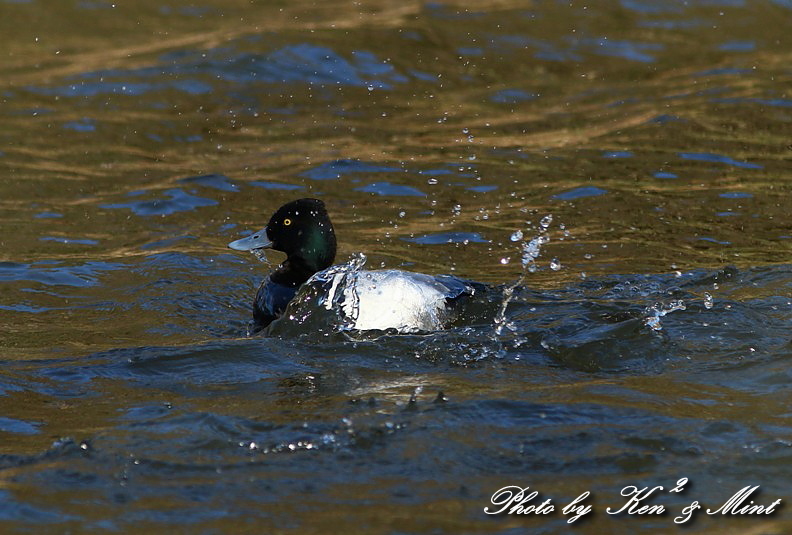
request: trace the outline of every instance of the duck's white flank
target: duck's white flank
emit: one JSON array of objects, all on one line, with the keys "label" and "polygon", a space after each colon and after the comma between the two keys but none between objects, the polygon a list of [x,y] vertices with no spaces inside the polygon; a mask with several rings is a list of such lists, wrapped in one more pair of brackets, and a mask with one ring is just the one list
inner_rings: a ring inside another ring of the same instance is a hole
[{"label": "duck's white flank", "polygon": [[330,289],[324,305],[328,309],[339,304],[349,323],[349,328],[357,330],[380,330],[395,329],[401,332],[432,331],[442,329],[446,318],[446,298],[456,295],[460,292],[429,275],[395,270],[376,270],[372,271],[337,272],[333,275]]}]

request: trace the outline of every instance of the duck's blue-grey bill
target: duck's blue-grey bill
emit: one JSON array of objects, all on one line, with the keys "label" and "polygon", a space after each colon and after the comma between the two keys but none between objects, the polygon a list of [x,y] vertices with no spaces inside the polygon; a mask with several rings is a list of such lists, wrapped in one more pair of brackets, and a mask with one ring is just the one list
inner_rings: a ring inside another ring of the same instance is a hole
[{"label": "duck's blue-grey bill", "polygon": [[272,246],[271,241],[267,238],[266,227],[265,228],[246,237],[232,242],[227,245],[234,250],[245,251],[249,251],[264,248],[268,248]]}]

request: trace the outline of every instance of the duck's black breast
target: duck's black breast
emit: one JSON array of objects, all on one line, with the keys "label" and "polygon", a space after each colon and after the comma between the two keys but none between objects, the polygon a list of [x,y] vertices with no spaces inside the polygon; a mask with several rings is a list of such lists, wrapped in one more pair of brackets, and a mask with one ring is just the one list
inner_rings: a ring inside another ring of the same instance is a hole
[{"label": "duck's black breast", "polygon": [[254,301],[253,312],[254,320],[257,326],[264,327],[268,325],[283,313],[289,303],[294,297],[299,286],[289,286],[272,281],[271,277],[268,277],[261,285],[258,290]]}]

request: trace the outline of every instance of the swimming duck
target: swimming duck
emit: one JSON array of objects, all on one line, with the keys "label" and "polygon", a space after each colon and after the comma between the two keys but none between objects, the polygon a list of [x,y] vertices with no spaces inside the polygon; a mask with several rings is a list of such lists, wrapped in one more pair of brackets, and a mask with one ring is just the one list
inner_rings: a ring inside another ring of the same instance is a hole
[{"label": "swimming duck", "polygon": [[475,285],[450,276],[435,276],[398,270],[369,270],[351,269],[347,266],[333,266],[337,244],[334,229],[322,200],[306,198],[287,203],[276,211],[265,228],[246,237],[229,243],[229,247],[235,250],[252,252],[267,248],[283,252],[288,256],[260,285],[253,303],[253,318],[257,329],[266,327],[282,315],[302,286],[314,284],[322,284],[323,303],[326,308],[338,307],[348,327],[355,330],[396,330],[402,333],[441,330],[452,319],[454,305],[460,297],[475,293]]}]

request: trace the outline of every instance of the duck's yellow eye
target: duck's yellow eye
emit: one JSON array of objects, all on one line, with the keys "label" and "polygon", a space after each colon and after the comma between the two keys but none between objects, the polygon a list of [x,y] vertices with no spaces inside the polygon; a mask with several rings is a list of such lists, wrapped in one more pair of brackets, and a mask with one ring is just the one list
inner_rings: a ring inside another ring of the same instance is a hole
[{"label": "duck's yellow eye", "polygon": [[292,222],[291,219],[287,219],[289,218],[285,219],[284,220],[283,222],[284,226],[288,226],[291,225]]}]

